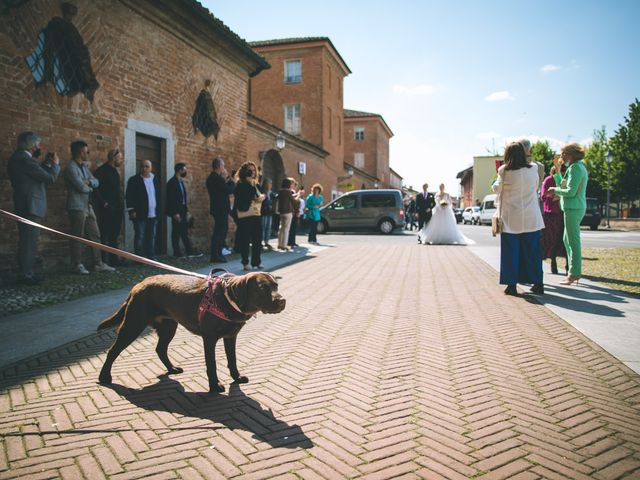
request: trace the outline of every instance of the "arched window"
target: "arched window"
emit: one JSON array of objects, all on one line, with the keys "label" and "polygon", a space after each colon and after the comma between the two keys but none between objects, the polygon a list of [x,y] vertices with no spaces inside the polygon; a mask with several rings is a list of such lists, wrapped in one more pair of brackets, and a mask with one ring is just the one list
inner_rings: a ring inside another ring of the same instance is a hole
[{"label": "arched window", "polygon": [[40,86],[48,82],[52,83],[59,94],[67,96],[72,96],[78,93],[84,93],[88,100],[93,101],[95,92],[99,86],[92,69],[89,53],[78,31],[70,21],[77,12],[77,8],[69,3],[63,3],[62,8],[64,18],[54,17],[38,35],[36,48],[25,60],[31,71],[37,86]]}]

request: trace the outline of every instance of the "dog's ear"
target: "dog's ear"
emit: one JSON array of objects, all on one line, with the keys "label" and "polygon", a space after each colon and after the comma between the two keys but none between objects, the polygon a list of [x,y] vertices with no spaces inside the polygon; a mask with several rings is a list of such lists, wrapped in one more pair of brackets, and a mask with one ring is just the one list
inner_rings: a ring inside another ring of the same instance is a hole
[{"label": "dog's ear", "polygon": [[249,277],[245,275],[243,276],[236,276],[229,279],[227,284],[227,288],[228,292],[239,308],[244,311],[247,305],[248,295],[248,289]]}]

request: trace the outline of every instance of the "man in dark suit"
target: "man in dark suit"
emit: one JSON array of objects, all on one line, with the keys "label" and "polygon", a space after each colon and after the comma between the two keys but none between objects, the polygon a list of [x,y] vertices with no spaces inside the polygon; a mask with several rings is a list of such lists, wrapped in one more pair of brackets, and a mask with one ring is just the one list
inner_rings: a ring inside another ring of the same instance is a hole
[{"label": "man in dark suit", "polygon": [[[94,175],[99,181],[99,186],[93,191],[94,197],[94,206],[97,217],[101,238],[101,243],[118,249],[118,240],[121,230],[123,215],[123,200],[121,179],[118,169],[123,165],[123,154],[118,148],[108,151],[107,161],[95,170]],[[101,257],[110,265],[115,267],[120,263],[116,255],[104,252]]]},{"label": "man in dark suit", "polygon": [[[415,204],[418,217],[418,231],[421,231],[424,225],[430,221],[432,214],[432,210],[435,206],[435,199],[433,194],[428,192],[428,184],[424,183],[422,192],[417,194]],[[418,242],[421,243],[420,237],[418,237]]]},{"label": "man in dark suit", "polygon": [[128,179],[125,196],[130,220],[134,223],[134,250],[137,255],[143,255],[150,259],[155,260],[155,246],[157,222],[157,215],[160,211],[160,186],[159,179],[152,172],[152,163],[148,160],[143,160],[141,164],[140,173]]},{"label": "man in dark suit", "polygon": [[214,227],[211,242],[211,257],[210,259],[212,263],[227,261],[222,254],[222,250],[228,229],[228,219],[230,211],[230,206],[229,195],[233,193],[235,188],[235,184],[232,179],[228,177],[225,167],[224,161],[221,157],[217,157],[212,160],[212,172],[207,179],[206,184],[210,199],[210,213],[214,219]]},{"label": "man in dark suit", "polygon": [[[41,224],[47,210],[47,204],[46,189],[56,181],[60,172],[59,159],[55,153],[48,154],[44,162],[40,164],[37,160],[40,154],[40,146],[41,138],[33,132],[24,132],[18,135],[17,149],[11,157],[8,163],[8,172],[14,192],[13,198],[15,214]],[[22,283],[31,284],[39,283],[43,280],[34,276],[34,268],[40,229],[18,222],[19,239],[18,250],[18,258],[20,273],[19,279]]]},{"label": "man in dark suit", "polygon": [[195,257],[203,255],[197,252],[192,248],[192,244],[188,236],[188,225],[191,218],[187,205],[187,192],[183,180],[187,175],[187,165],[184,163],[179,163],[174,166],[175,175],[167,182],[166,189],[166,207],[165,212],[167,216],[171,218],[172,224],[172,241],[173,253],[175,257],[182,257],[179,243],[181,238],[186,250],[186,254],[190,257]]}]

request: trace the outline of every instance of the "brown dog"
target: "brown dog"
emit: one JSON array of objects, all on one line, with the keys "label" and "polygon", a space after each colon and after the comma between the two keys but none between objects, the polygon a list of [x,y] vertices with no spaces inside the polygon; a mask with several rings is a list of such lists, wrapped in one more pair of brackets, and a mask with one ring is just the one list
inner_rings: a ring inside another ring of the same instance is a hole
[{"label": "brown dog", "polygon": [[236,359],[236,337],[246,322],[257,312],[278,313],[284,309],[286,301],[277,291],[278,284],[270,274],[258,272],[239,276],[226,276],[214,285],[212,297],[221,315],[216,316],[206,311],[199,319],[198,308],[208,285],[205,279],[180,275],[159,275],[147,278],[133,287],[128,297],[118,311],[98,325],[99,330],[120,324],[118,335],[108,354],[99,376],[99,383],[112,384],[111,368],[118,355],[139,336],[148,325],[154,327],[159,337],[156,352],[170,374],[183,373],[182,369],[173,365],[167,355],[168,346],[175,334],[178,323],[191,332],[203,338],[206,365],[210,392],[224,392],[224,386],[218,381],[215,358],[215,347],[218,340],[223,338],[230,373],[235,383],[248,383],[248,378],[239,374]]}]

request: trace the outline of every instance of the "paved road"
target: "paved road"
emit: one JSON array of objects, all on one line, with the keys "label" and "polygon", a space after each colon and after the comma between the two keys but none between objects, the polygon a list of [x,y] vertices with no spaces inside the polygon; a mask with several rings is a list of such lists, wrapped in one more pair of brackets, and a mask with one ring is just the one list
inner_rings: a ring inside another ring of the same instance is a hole
[{"label": "paved road", "polygon": [[[583,247],[588,248],[610,248],[614,247],[623,248],[640,248],[640,231],[632,231],[628,232],[620,231],[610,231],[602,230],[592,231],[588,229],[582,229],[581,236]],[[499,246],[499,238],[491,236],[491,228],[487,225],[459,225],[463,234],[477,242],[478,246]]]},{"label": "paved road", "polygon": [[[155,335],[147,335],[134,342],[114,365],[114,389],[94,384],[113,333],[109,332],[76,342],[4,371],[0,385],[0,477],[5,478],[227,478],[258,479],[414,478],[441,479],[640,478],[640,377],[540,304],[502,295],[495,271],[464,246],[419,247],[411,235],[392,236],[325,236],[321,241],[333,243],[311,260],[279,269],[281,290],[288,299],[287,309],[280,315],[261,315],[245,327],[239,338],[239,365],[252,382],[222,395],[208,396],[201,341],[180,329],[170,348],[170,356],[186,373],[167,378],[154,351]],[[221,348],[218,356],[223,383],[228,383]]]}]

